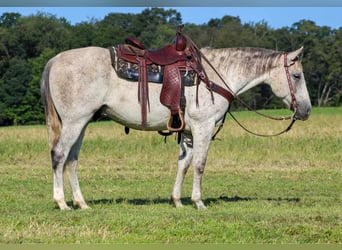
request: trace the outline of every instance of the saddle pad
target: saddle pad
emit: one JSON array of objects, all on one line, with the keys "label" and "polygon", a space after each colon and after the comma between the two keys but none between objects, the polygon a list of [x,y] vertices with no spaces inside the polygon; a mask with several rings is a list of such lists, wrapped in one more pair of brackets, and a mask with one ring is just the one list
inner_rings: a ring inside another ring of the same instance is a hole
[{"label": "saddle pad", "polygon": [[[117,74],[120,78],[125,79],[131,81],[138,81],[139,79],[139,67],[137,63],[133,63],[125,60],[119,57],[117,52],[117,48],[116,47],[113,47],[109,48],[111,55],[112,65]],[[164,82],[163,81],[163,66],[158,65],[154,64],[149,64],[151,65],[147,65],[148,79],[149,82],[160,83]]]},{"label": "saddle pad", "polygon": [[[138,64],[127,61],[123,59],[118,56],[117,47],[111,47],[109,48],[111,56],[112,65],[118,76],[123,79],[136,82],[139,80],[139,68]],[[154,64],[147,65],[148,79],[149,82],[158,83],[162,84],[164,77],[164,70],[165,66]],[[195,71],[191,70],[187,72],[185,70],[181,70],[180,72],[182,80],[182,84],[185,86],[194,86],[197,80],[197,75]]]}]

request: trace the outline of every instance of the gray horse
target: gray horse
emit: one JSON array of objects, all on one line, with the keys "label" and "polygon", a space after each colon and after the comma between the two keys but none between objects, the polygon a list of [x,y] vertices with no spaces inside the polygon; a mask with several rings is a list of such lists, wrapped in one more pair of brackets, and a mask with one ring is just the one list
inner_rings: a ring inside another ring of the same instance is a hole
[{"label": "gray horse", "polygon": [[[87,125],[97,111],[101,110],[107,117],[127,127],[140,130],[142,121],[140,113],[141,109],[137,96],[137,84],[120,78],[112,68],[110,52],[107,48],[90,47],[64,51],[51,59],[47,64],[44,70],[41,82],[41,91],[44,102],[53,173],[53,198],[61,210],[70,210],[65,201],[63,183],[63,172],[67,173],[71,185],[74,204],[82,209],[89,208],[85,201],[81,192],[77,175],[78,156]],[[259,84],[264,83],[268,84],[275,95],[283,100],[286,106],[294,110],[294,118],[301,120],[305,120],[310,116],[311,106],[301,63],[298,58],[303,48],[287,53],[255,48],[224,48],[222,49],[202,49],[201,51],[229,86],[231,92],[236,96]],[[177,175],[172,194],[172,198],[177,208],[181,206],[181,188],[186,173],[191,163],[194,167],[193,188],[191,198],[198,208],[204,210],[205,206],[202,200],[201,185],[209,147],[215,128],[222,123],[230,104],[228,99],[215,92],[211,93],[205,84],[200,84],[197,91],[195,86],[185,87],[184,93],[186,101],[184,116],[186,126],[181,136]],[[147,113],[145,130],[154,131],[165,130],[169,117],[169,109],[160,103],[161,84],[149,83],[149,95],[150,109]],[[208,64],[204,62],[204,67],[210,80],[223,88],[227,89],[222,80],[211,68]]]}]

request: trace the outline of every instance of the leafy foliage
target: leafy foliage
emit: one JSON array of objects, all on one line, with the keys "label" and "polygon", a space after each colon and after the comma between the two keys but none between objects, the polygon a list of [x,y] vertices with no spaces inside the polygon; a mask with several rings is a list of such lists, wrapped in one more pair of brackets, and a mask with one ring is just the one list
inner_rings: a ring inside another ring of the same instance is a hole
[{"label": "leafy foliage", "polygon": [[[42,70],[48,59],[62,51],[74,48],[89,46],[97,46],[106,47],[124,42],[124,37],[133,36],[141,40],[146,47],[153,48],[161,48],[172,41],[177,26],[182,23],[181,14],[173,9],[165,10],[161,8],[147,8],[139,14],[110,13],[101,20],[93,20],[72,25],[63,18],[57,18],[50,14],[39,12],[35,15],[24,17],[17,13],[4,13],[0,18],[0,125],[27,124],[44,123],[43,111],[39,93],[39,83]],[[313,105],[318,106],[339,106],[342,102],[342,28],[336,29],[318,26],[311,20],[301,20],[288,27],[277,29],[270,28],[266,22],[242,24],[239,17],[225,16],[221,19],[210,19],[207,24],[198,25],[187,23],[184,30],[200,47],[262,47],[276,50],[289,51],[294,50],[301,46],[305,47],[303,59],[304,69]],[[244,94],[245,101],[256,108],[276,108],[283,107],[281,103],[272,97],[270,90],[264,86],[259,86]],[[234,108],[240,108],[237,104]]]}]

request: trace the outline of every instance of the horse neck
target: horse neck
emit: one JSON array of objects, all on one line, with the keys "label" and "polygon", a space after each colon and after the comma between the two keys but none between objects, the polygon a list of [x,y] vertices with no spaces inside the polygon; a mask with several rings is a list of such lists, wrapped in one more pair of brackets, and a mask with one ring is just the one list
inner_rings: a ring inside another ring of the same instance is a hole
[{"label": "horse neck", "polygon": [[[242,93],[262,83],[268,83],[271,76],[271,72],[279,66],[279,60],[281,56],[281,53],[269,50],[258,48],[225,48],[223,49],[203,49],[202,52],[207,58],[212,65],[222,77],[231,90],[237,95]],[[222,81],[217,77],[215,73],[207,73],[210,79],[218,84],[222,84]],[[212,72],[208,64],[205,69]]]}]

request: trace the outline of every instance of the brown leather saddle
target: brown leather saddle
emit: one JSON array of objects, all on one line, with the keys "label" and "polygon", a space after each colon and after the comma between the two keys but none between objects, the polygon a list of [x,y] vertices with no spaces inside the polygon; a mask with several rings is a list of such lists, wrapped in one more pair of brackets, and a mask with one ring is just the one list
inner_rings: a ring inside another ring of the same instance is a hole
[{"label": "brown leather saddle", "polygon": [[163,83],[160,95],[160,102],[171,110],[171,114],[166,128],[171,132],[179,132],[183,131],[185,127],[184,112],[185,105],[184,90],[184,84],[182,84],[182,77],[181,72],[186,72],[193,71],[198,75],[196,84],[198,85],[201,79],[209,86],[209,82],[202,68],[200,55],[196,45],[188,37],[182,33],[182,26],[179,26],[173,43],[157,50],[149,50],[139,41],[133,37],[129,37],[125,39],[126,44],[117,45],[117,56],[121,59],[128,62],[133,63],[138,65],[138,100],[141,105],[142,127],[144,130],[146,126],[146,120],[147,110],[150,106],[148,95],[148,88],[149,76],[147,69],[150,64],[159,65],[163,67]]}]

